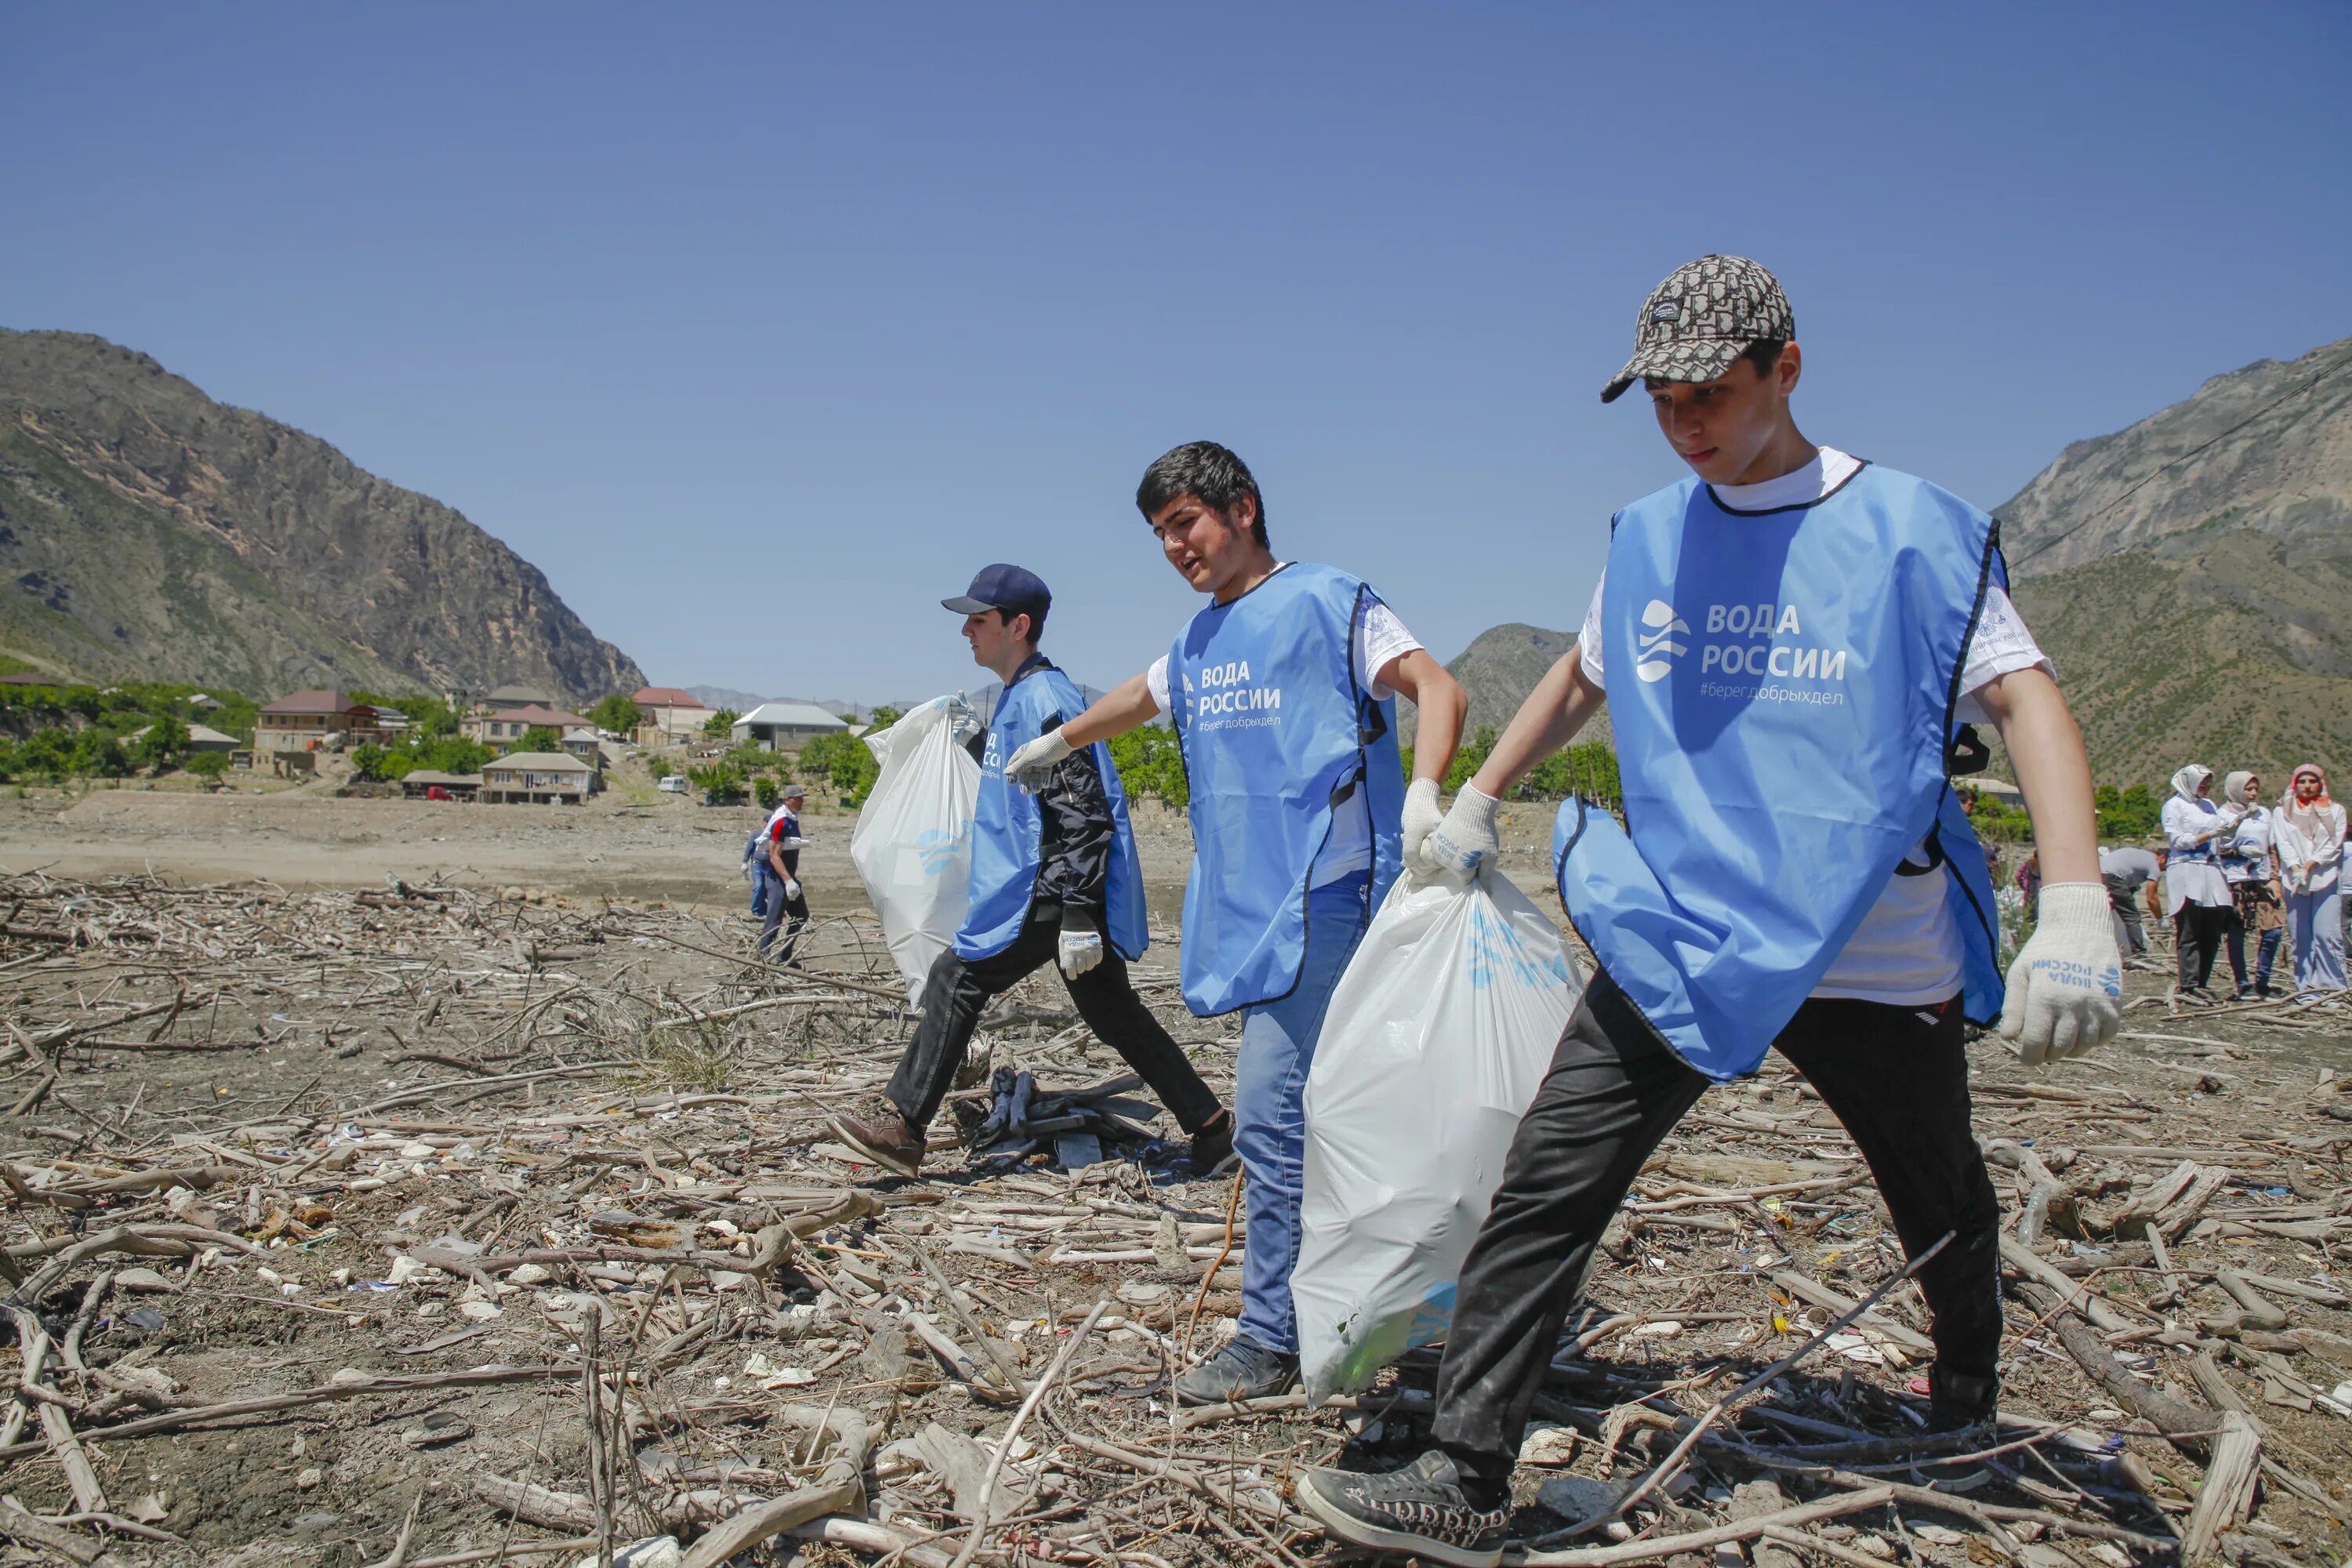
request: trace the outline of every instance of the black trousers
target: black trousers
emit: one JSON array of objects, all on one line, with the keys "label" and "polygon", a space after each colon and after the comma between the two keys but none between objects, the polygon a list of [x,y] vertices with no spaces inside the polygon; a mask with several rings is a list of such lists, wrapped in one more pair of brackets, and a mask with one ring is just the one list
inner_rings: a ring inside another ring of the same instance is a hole
[{"label": "black trousers", "polygon": [[[1485,1498],[1507,1489],[1526,1420],[1602,1234],[1648,1156],[1701,1095],[1709,1081],[1666,1050],[1614,984],[1597,973],[1559,1040],[1553,1061],[1516,1134],[1493,1205],[1465,1263],[1437,1387],[1434,1438]],[[1998,1203],[1971,1131],[1961,1010],[1957,999],[1938,1008],[1914,1009],[1858,1000],[1809,1000],[1774,1042],[1846,1126],[1869,1165],[1906,1252],[1916,1254],[1952,1230],[1956,1239],[1916,1277],[1932,1310],[1938,1370],[1992,1379],[2002,1322],[1998,1290]]]},{"label": "black trousers", "polygon": [[2208,983],[2230,921],[2234,916],[2234,906],[2209,906],[2185,901],[2173,914],[2178,966],[2178,987],[2182,990],[2204,987]]},{"label": "black trousers", "polygon": [[[966,962],[950,949],[937,958],[927,978],[917,1032],[885,1091],[913,1128],[925,1128],[936,1114],[963,1058],[981,1014],[991,999],[1058,958],[1059,906],[1037,904],[1008,947],[991,957]],[[1215,1118],[1220,1105],[1183,1052],[1137,994],[1119,954],[1107,946],[1102,963],[1076,979],[1065,978],[1066,988],[1088,1027],[1140,1074],[1188,1135]]]},{"label": "black trousers", "polygon": [[[784,882],[775,877],[772,868],[762,865],[758,874],[766,880],[767,902],[757,949],[761,957],[772,956],[779,964],[791,963],[799,935],[809,921],[809,908],[803,891],[788,900],[784,897]],[[783,923],[789,919],[781,948],[771,953],[780,926]]]}]

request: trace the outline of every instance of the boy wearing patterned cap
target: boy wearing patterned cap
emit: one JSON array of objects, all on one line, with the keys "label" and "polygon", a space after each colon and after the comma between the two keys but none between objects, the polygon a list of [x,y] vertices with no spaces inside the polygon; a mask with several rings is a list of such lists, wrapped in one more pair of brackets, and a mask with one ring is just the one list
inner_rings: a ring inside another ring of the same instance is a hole
[{"label": "boy wearing patterned cap", "polygon": [[[1545,677],[1415,860],[1423,876],[1465,875],[1496,852],[1495,803],[1598,710],[1607,694],[1622,779],[1626,828],[1581,800],[1566,803],[1554,835],[1561,898],[1597,966],[1513,1141],[1501,1185],[1463,1268],[1437,1392],[1433,1449],[1387,1476],[1318,1470],[1300,1485],[1301,1501],[1344,1541],[1473,1568],[1498,1563],[1508,1532],[1510,1477],[1523,1425],[1603,1230],[1649,1155],[1710,1083],[1749,1076],[1774,1047],[1801,1070],[1860,1145],[1910,1256],[1937,1250],[1916,1276],[1936,1317],[1929,1421],[1947,1428],[1990,1420],[1996,1405],[1998,1206],[1970,1130],[1963,1022],[1994,1022],[2030,1064],[2093,1048],[2116,1029],[2121,973],[2098,866],[2088,759],[2047,664],[2008,601],[1994,520],[1946,491],[1804,438],[1789,408],[1802,366],[1788,301],[1770,272],[1748,258],[1709,255],[1675,271],[1643,302],[1633,356],[1602,391],[1604,402],[1643,382],[1664,436],[1695,474],[1622,510],[1577,646]],[[2046,874],[2040,927],[2002,976],[1987,864],[1947,776],[1969,721],[1993,723],[2013,756]]]}]

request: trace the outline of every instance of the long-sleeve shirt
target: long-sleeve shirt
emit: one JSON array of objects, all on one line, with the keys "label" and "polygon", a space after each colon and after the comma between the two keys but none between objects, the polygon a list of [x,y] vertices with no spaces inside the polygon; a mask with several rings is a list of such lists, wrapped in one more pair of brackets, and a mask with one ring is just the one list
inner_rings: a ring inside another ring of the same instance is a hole
[{"label": "long-sleeve shirt", "polygon": [[2210,907],[2228,907],[2233,900],[2218,860],[2214,840],[2221,826],[2219,807],[2207,798],[2186,799],[2175,795],[2162,807],[2161,821],[2170,851],[2165,877],[2168,910],[2177,910],[2186,902]]},{"label": "long-sleeve shirt", "polygon": [[[1099,927],[1107,901],[1107,878],[1117,834],[1106,790],[1090,746],[1077,749],[1060,763],[1037,800],[1041,821],[1038,869],[1032,905],[1055,905],[1065,918]],[[1007,690],[1035,669],[1052,667],[1042,654],[1036,654],[1017,669]],[[1076,714],[1050,714],[1042,730],[1050,731]],[[969,746],[977,761],[984,754],[985,736],[975,736]]]}]

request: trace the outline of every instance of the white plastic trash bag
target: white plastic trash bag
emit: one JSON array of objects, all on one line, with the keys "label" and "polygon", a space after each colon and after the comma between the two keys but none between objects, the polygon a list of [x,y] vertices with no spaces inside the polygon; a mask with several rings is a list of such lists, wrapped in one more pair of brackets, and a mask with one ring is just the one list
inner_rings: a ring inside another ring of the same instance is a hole
[{"label": "white plastic trash bag", "polygon": [[967,915],[971,837],[981,772],[963,744],[980,727],[975,713],[959,696],[936,699],[865,739],[881,766],[850,840],[852,858],[882,923],[887,946],[908,985],[910,1005],[918,1004],[931,963],[950,942]]},{"label": "white plastic trash bag", "polygon": [[1488,871],[1468,884],[1398,879],[1334,990],[1305,1090],[1306,1139],[1301,1252],[1291,1281],[1309,1399],[1360,1390],[1406,1349],[1444,1338],[1451,1320],[1457,1274],[1499,1184],[1508,1146],[1580,991],[1558,930],[1505,876]]}]

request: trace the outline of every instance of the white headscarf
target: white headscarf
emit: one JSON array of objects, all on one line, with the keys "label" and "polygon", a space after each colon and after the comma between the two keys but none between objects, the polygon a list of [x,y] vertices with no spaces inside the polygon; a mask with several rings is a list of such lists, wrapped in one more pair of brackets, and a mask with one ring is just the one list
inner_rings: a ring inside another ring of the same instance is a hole
[{"label": "white headscarf", "polygon": [[2193,803],[2199,799],[2199,786],[2211,778],[2211,770],[2202,764],[2190,763],[2178,771],[2170,781],[2173,793],[2180,799]]},{"label": "white headscarf", "polygon": [[2226,802],[2252,807],[2257,804],[2248,787],[2256,776],[2252,771],[2234,771],[2226,775],[2223,793]]}]

